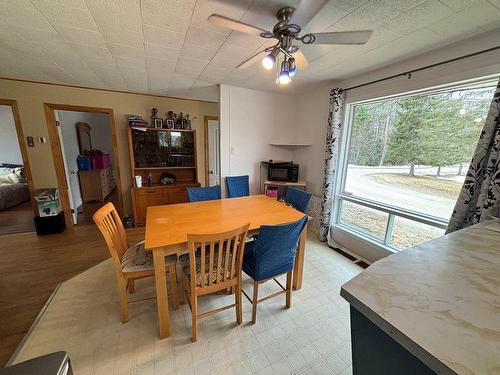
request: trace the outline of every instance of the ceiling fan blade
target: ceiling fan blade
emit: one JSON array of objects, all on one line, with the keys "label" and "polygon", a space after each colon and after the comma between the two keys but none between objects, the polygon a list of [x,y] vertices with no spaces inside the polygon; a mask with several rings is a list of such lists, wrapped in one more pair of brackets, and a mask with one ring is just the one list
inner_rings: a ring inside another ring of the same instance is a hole
[{"label": "ceiling fan blade", "polygon": [[314,33],[315,40],[312,44],[329,44],[352,45],[358,45],[365,44],[370,38],[373,33],[373,30],[364,30],[360,31],[334,32]]},{"label": "ceiling fan blade", "polygon": [[220,27],[226,28],[248,34],[259,36],[263,33],[267,33],[267,31],[251,25],[232,19],[217,14],[213,14],[208,17],[208,22]]},{"label": "ceiling fan blade", "polygon": [[309,63],[306,57],[302,51],[299,50],[291,55],[295,58],[295,63],[298,69],[301,70],[302,70],[308,67]]},{"label": "ceiling fan blade", "polygon": [[302,0],[299,5],[294,12],[291,18],[291,23],[297,24],[303,28],[308,24],[311,20],[323,7],[329,0]]},{"label": "ceiling fan blade", "polygon": [[262,50],[251,56],[245,60],[236,67],[238,69],[244,69],[249,67],[254,64],[261,59],[266,55],[266,51],[264,50]]}]

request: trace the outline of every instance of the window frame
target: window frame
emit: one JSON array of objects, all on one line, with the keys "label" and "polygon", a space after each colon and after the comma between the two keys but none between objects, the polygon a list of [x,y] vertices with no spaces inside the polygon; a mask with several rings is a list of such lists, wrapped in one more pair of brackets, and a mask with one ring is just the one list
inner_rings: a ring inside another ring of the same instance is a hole
[{"label": "window frame", "polygon": [[[402,208],[375,201],[345,193],[345,187],[348,167],[347,163],[350,146],[355,107],[364,104],[382,102],[387,100],[404,98],[419,95],[431,95],[456,90],[475,89],[496,86],[499,76],[494,74],[489,76],[432,87],[363,100],[350,102],[346,101],[343,121],[344,125],[341,132],[339,148],[339,153],[336,164],[336,174],[334,178],[334,189],[330,227],[337,229],[359,238],[387,251],[394,253],[402,250],[390,245],[395,218],[397,216],[434,227],[446,230],[449,220]],[[384,239],[383,241],[356,228],[340,221],[342,200],[383,212],[388,214]]]}]

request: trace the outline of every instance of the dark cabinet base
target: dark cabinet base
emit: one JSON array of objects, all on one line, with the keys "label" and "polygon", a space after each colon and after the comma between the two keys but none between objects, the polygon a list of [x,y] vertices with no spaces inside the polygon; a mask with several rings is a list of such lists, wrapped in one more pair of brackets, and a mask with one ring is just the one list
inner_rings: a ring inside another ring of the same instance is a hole
[{"label": "dark cabinet base", "polygon": [[391,337],[355,308],[350,306],[351,328],[352,350],[353,375],[426,375],[437,374],[407,350]]}]

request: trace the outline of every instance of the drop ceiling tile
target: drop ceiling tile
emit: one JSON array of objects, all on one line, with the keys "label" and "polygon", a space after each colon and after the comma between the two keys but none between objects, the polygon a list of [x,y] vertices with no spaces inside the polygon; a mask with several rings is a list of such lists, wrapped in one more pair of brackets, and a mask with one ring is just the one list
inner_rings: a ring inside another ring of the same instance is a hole
[{"label": "drop ceiling tile", "polygon": [[68,47],[75,51],[84,59],[90,61],[94,61],[105,64],[114,62],[113,61],[112,55],[106,47],[100,47],[75,43],[67,43]]},{"label": "drop ceiling tile", "polygon": [[176,87],[180,88],[180,87],[188,89],[190,88],[196,79],[196,77],[193,77],[182,73],[174,72],[170,84],[172,87]]},{"label": "drop ceiling tile", "polygon": [[122,0],[118,1],[106,0],[85,0],[86,3],[92,15],[101,28],[108,27],[120,28],[131,31],[142,32],[142,21],[140,4],[140,0]]},{"label": "drop ceiling tile", "polygon": [[130,58],[118,57],[114,56],[113,58],[116,65],[122,72],[127,71],[131,72],[133,74],[143,74],[147,71],[145,59],[135,58]]},{"label": "drop ceiling tile", "polygon": [[300,1],[296,0],[255,0],[245,13],[241,20],[246,23],[267,30],[272,30],[273,26],[278,22],[276,15],[277,11],[281,8],[287,6],[297,7]]},{"label": "drop ceiling tile", "polygon": [[500,24],[500,10],[496,8],[487,2],[482,2],[482,3],[474,6],[468,7],[444,19],[427,26],[431,30],[442,35],[453,37],[468,37],[472,33],[482,32],[482,27],[488,28],[493,26],[497,28]]},{"label": "drop ceiling tile", "polygon": [[190,58],[180,56],[176,65],[188,68],[193,68],[191,69],[198,70],[203,69],[207,66],[210,61],[208,60],[203,60]]},{"label": "drop ceiling tile", "polygon": [[29,0],[3,0],[0,4],[0,23],[2,24],[15,25],[13,26],[19,25],[44,30],[51,31],[52,27],[38,10],[34,6]]},{"label": "drop ceiling tile", "polygon": [[392,19],[398,16],[401,12],[392,7],[384,6],[385,0],[371,0],[350,13],[333,25],[337,30],[342,31],[361,30],[372,29],[379,25],[384,25],[388,19]]},{"label": "drop ceiling tile", "polygon": [[99,47],[106,47],[105,42],[100,32],[77,28],[60,25],[56,24],[54,27],[61,37],[66,41],[80,44],[84,44]]},{"label": "drop ceiling tile", "polygon": [[209,65],[210,66],[207,66],[199,77],[200,80],[203,80],[212,83],[220,83],[231,71],[231,69],[220,69],[220,68]]},{"label": "drop ceiling tile", "polygon": [[46,30],[37,29],[16,25],[0,24],[0,30],[9,30],[17,34],[21,38],[27,41],[34,42],[55,42],[64,43],[64,41],[58,33],[54,29]]},{"label": "drop ceiling tile", "polygon": [[146,57],[167,60],[177,60],[180,53],[180,51],[175,49],[162,47],[159,46],[146,43],[145,46],[145,51]]},{"label": "drop ceiling tile", "polygon": [[137,32],[132,30],[128,30],[121,28],[106,26],[102,26],[101,31],[102,37],[106,43],[115,44],[119,44],[139,49],[144,48],[144,38],[142,32]]},{"label": "drop ceiling tile", "polygon": [[220,90],[219,86],[211,84],[207,82],[201,81],[196,81],[190,89],[189,88],[188,96],[200,100],[219,101]]},{"label": "drop ceiling tile", "polygon": [[144,25],[144,39],[146,43],[156,45],[163,47],[176,49],[180,49],[184,43],[185,33],[176,32],[147,25]]},{"label": "drop ceiling tile", "polygon": [[390,30],[403,35],[409,34],[421,28],[431,24],[454,13],[452,10],[438,1],[433,0],[429,0],[414,7],[392,19],[386,23],[386,28],[390,29]]},{"label": "drop ceiling tile", "polygon": [[484,1],[482,0],[440,0],[441,2],[452,9],[456,11],[460,11],[464,8],[471,8],[471,7],[480,5]]},{"label": "drop ceiling tile", "polygon": [[332,0],[327,2],[324,6],[313,18],[307,25],[300,25],[303,27],[304,33],[325,31],[326,28],[330,27],[356,9],[367,2],[367,0]]},{"label": "drop ceiling tile", "polygon": [[500,0],[488,0],[490,3],[498,9],[500,9]]},{"label": "drop ceiling tile", "polygon": [[182,48],[181,52],[181,56],[189,58],[192,58],[204,60],[209,60],[216,54],[217,50],[216,48],[207,48],[202,46],[194,45],[196,44],[185,43]]},{"label": "drop ceiling tile", "polygon": [[58,4],[48,0],[32,0],[33,4],[42,15],[53,25],[57,24],[67,26],[94,31],[98,31],[97,27],[90,11],[86,8],[83,9],[70,7],[64,4]]},{"label": "drop ceiling tile", "polygon": [[252,51],[246,48],[239,47],[227,45],[224,45],[218,52],[211,61],[211,64],[220,68],[225,68],[233,69],[250,56]]},{"label": "drop ceiling tile", "polygon": [[172,31],[181,32],[185,32],[188,27],[193,11],[195,0],[184,0],[180,1],[170,0],[143,0],[142,5],[143,23],[146,25],[154,26]]},{"label": "drop ceiling tile", "polygon": [[213,48],[217,49],[221,47],[224,42],[227,38],[227,35],[202,29],[195,26],[190,26],[187,33],[185,41],[187,43],[205,47],[203,48]]},{"label": "drop ceiling tile", "polygon": [[426,1],[427,0],[386,0],[383,2],[383,6],[390,7],[392,7],[396,9],[401,12],[407,11],[408,10]]},{"label": "drop ceiling tile", "polygon": [[110,52],[113,56],[116,56],[128,58],[143,58],[143,60],[145,56],[145,52],[143,48],[137,48],[129,47],[124,45],[116,44],[108,44],[108,48]]}]

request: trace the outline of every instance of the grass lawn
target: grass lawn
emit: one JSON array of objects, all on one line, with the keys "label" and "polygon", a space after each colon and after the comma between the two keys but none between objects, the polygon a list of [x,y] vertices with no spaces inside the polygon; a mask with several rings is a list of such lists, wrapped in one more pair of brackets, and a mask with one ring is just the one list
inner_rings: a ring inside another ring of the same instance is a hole
[{"label": "grass lawn", "polygon": [[382,173],[378,174],[369,174],[368,177],[375,182],[386,185],[407,189],[410,191],[414,191],[447,198],[454,198],[458,197],[462,184],[457,182],[436,177],[418,176],[410,176],[405,174],[389,173]]},{"label": "grass lawn", "polygon": [[[381,212],[344,201],[342,207],[341,218],[341,222],[352,225],[365,232],[381,240],[384,240],[385,231],[388,215]],[[391,245],[399,249],[404,249],[433,239],[444,235],[444,230],[402,218],[396,216],[393,228],[393,234],[391,240]]]}]

